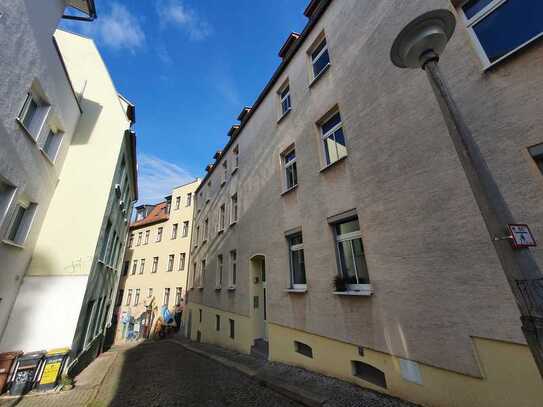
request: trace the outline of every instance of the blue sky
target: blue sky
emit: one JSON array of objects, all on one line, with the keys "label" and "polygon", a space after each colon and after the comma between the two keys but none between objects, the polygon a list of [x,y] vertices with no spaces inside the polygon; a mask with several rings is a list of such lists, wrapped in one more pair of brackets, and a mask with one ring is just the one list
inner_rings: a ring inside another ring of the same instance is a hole
[{"label": "blue sky", "polygon": [[280,61],[277,53],[291,31],[301,31],[306,23],[303,11],[309,0],[240,0],[236,1],[212,0],[96,0],[98,19],[91,23],[62,23],[70,29],[94,38],[110,71],[118,91],[136,104],[140,185],[140,201],[151,202],[158,201],[173,187],[203,174],[215,151],[223,147],[227,140],[227,132],[244,105],[251,105],[270,78]]}]

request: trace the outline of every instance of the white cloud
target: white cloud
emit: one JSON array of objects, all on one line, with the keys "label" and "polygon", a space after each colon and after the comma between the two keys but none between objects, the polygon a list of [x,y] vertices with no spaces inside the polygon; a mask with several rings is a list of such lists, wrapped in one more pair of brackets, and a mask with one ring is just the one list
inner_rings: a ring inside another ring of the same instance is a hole
[{"label": "white cloud", "polygon": [[163,26],[169,25],[173,25],[181,28],[187,32],[191,40],[198,41],[204,40],[211,35],[213,31],[211,25],[194,10],[186,5],[182,0],[158,0],[156,4],[157,6],[157,12]]},{"label": "white cloud", "polygon": [[157,203],[163,200],[165,196],[169,195],[174,187],[187,183],[195,179],[187,170],[182,168],[175,164],[161,159],[155,156],[143,153],[138,154],[138,180],[139,200],[138,204],[152,204]]},{"label": "white cloud", "polygon": [[127,49],[133,53],[145,44],[145,34],[138,18],[130,12],[127,7],[117,2],[113,2],[110,9],[100,15],[98,19],[92,23],[88,24],[76,24],[68,21],[65,25],[70,29],[81,33],[94,39],[100,44],[115,50]]}]

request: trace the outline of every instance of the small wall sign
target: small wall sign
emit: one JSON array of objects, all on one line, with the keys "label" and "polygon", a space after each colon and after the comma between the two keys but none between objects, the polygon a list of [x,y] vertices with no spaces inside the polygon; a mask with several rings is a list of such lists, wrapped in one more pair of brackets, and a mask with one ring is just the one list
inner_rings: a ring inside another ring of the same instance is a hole
[{"label": "small wall sign", "polygon": [[528,225],[524,224],[507,224],[508,228],[512,241],[513,248],[524,248],[536,246],[537,244],[530,230]]}]

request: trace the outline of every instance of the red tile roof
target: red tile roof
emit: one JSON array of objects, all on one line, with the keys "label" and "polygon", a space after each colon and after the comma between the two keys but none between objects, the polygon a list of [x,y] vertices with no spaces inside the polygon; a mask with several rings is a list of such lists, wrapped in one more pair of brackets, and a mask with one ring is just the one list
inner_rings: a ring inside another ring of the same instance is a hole
[{"label": "red tile roof", "polygon": [[165,221],[169,219],[169,215],[167,212],[167,202],[163,202],[154,206],[154,208],[149,212],[148,216],[142,219],[131,224],[129,228],[138,228],[143,226]]}]

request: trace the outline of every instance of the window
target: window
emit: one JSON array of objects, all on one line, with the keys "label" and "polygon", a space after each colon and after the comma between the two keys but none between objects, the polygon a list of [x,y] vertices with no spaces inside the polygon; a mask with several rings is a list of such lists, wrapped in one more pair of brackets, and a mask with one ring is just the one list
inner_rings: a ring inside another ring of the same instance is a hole
[{"label": "window", "polygon": [[203,310],[201,309],[199,309],[199,322],[201,323],[203,319]]},{"label": "window", "polygon": [[131,304],[132,294],[133,289],[132,291],[132,289],[128,289],[128,291],[125,305],[128,306]]},{"label": "window", "polygon": [[151,230],[146,230],[145,234],[144,245],[147,245],[149,243],[150,231]]},{"label": "window", "polygon": [[175,302],[176,306],[177,306],[181,305],[182,301],[182,287],[176,287],[176,293]]},{"label": "window", "polygon": [[137,266],[137,260],[135,260],[134,259],[133,264],[131,275],[135,275],[136,274]]},{"label": "window", "polygon": [[216,330],[217,332],[220,331],[221,327],[221,322],[220,315],[216,314]]},{"label": "window", "polygon": [[281,107],[281,116],[283,116],[287,114],[291,109],[291,104],[290,87],[288,81],[279,91],[279,96]]},{"label": "window", "polygon": [[137,306],[139,304],[140,290],[141,289],[136,289],[135,292],[134,302],[134,306]]},{"label": "window", "polygon": [[310,358],[313,358],[313,355],[312,348],[308,345],[304,343],[298,341],[294,341],[295,349],[296,352]]},{"label": "window", "polygon": [[173,224],[172,229],[172,236],[171,238],[172,240],[177,238],[178,224]]},{"label": "window", "polygon": [[353,375],[364,380],[380,387],[387,388],[386,378],[384,373],[380,370],[370,365],[360,361],[351,361],[353,373]]},{"label": "window", "polygon": [[192,203],[192,193],[188,193],[186,197],[186,207],[190,207]]},{"label": "window", "polygon": [[204,222],[204,227],[203,242],[206,242],[208,238],[209,226],[209,220],[207,217]]},{"label": "window", "polygon": [[206,260],[205,259],[201,261],[201,266],[199,280],[199,287],[202,288],[204,287],[205,281],[206,264]]},{"label": "window", "polygon": [[60,131],[56,131],[49,129],[46,136],[42,149],[43,151],[50,160],[54,162],[61,144],[62,137],[62,133]]},{"label": "window", "polygon": [[140,269],[139,273],[141,276],[144,272],[145,264],[145,259],[141,259],[140,262]]},{"label": "window", "polygon": [[21,110],[18,116],[18,121],[31,136],[36,140],[38,139],[47,115],[49,108],[48,104],[32,89],[27,95]]},{"label": "window", "polygon": [[325,165],[327,166],[332,164],[347,156],[347,151],[340,113],[338,111],[320,125],[321,129],[321,137],[323,149]]},{"label": "window", "polygon": [[23,245],[26,240],[29,233],[37,206],[35,203],[19,201],[15,206],[15,210],[14,210],[9,227],[7,231],[6,240],[19,245]]},{"label": "window", "polygon": [[536,0],[519,1],[511,0],[469,0],[461,8],[465,17],[465,22],[469,32],[482,59],[485,68],[505,58],[543,35],[543,21],[541,17],[543,13],[543,2]]},{"label": "window", "polygon": [[304,254],[303,237],[301,232],[300,232],[287,236],[287,238],[289,249],[290,277],[291,288],[296,289],[306,289],[306,278],[304,258]]},{"label": "window", "polygon": [[197,269],[197,262],[193,263],[193,269],[191,281],[191,288],[194,288],[196,279]]},{"label": "window", "polygon": [[359,285],[369,284],[369,277],[364,252],[358,218],[351,219],[339,222],[334,225],[336,240],[336,247],[338,258],[340,273],[348,290],[359,290],[363,288]]},{"label": "window", "polygon": [[133,247],[134,238],[134,234],[133,232],[130,236],[129,240],[128,247],[131,248]]},{"label": "window", "polygon": [[129,271],[129,267],[130,265],[129,261],[125,261],[123,266],[123,270],[122,274],[123,276],[127,276]]},{"label": "window", "polygon": [[142,241],[143,232],[139,232],[138,235],[138,237],[137,241],[136,246],[140,246]]},{"label": "window", "polygon": [[239,167],[239,148],[240,147],[236,146],[233,148],[234,160],[234,164],[235,164],[233,169],[232,172],[235,172]]},{"label": "window", "polygon": [[176,255],[173,254],[169,255],[167,271],[169,272],[173,271],[174,261],[175,256]]},{"label": "window", "polygon": [[195,246],[196,247],[198,246],[199,242],[200,230],[200,226],[197,226],[196,229]]},{"label": "window", "polygon": [[225,204],[222,204],[220,207],[219,211],[219,215],[218,232],[220,233],[224,231],[225,226],[226,208]]},{"label": "window", "polygon": [[116,305],[117,307],[122,305],[122,300],[124,296],[124,290],[122,289],[120,289],[118,293],[116,301]]},{"label": "window", "polygon": [[222,163],[223,171],[223,179],[222,183],[223,185],[227,182],[228,176],[228,163],[226,160]]},{"label": "window", "polygon": [[230,280],[230,287],[234,288],[236,286],[237,278],[237,254],[236,250],[234,250],[230,252],[230,263],[231,267]]},{"label": "window", "polygon": [[236,192],[231,198],[231,224],[233,224],[237,222],[238,220],[238,196]]},{"label": "window", "polygon": [[161,242],[162,238],[163,231],[163,227],[159,227],[157,231],[157,235],[156,242]]},{"label": "window", "polygon": [[184,238],[188,236],[189,228],[189,221],[184,221],[183,224],[182,237]]},{"label": "window", "polygon": [[169,306],[170,290],[170,288],[165,288],[164,291],[163,305]]},{"label": "window", "polygon": [[330,58],[327,45],[326,38],[322,38],[318,44],[314,46],[310,53],[312,65],[313,79],[319,77],[326,69],[330,63]]},{"label": "window", "polygon": [[148,293],[147,297],[150,298],[153,296],[153,288],[148,288]]},{"label": "window", "polygon": [[222,284],[223,276],[223,257],[222,255],[218,255],[217,260],[216,283],[216,287],[217,289],[221,288]]},{"label": "window", "polygon": [[180,253],[179,266],[179,271],[181,271],[185,269],[186,253]]},{"label": "window", "polygon": [[159,257],[154,257],[153,260],[152,273],[156,273],[158,269]]},{"label": "window", "polygon": [[293,188],[298,185],[297,178],[297,174],[296,153],[295,148],[292,147],[284,152],[282,155],[282,159],[284,175],[284,190],[287,191]]},{"label": "window", "polygon": [[543,144],[539,144],[528,149],[529,152],[541,173],[543,174]]},{"label": "window", "polygon": [[229,319],[229,335],[231,339],[235,339],[235,323],[233,319]]},{"label": "window", "polygon": [[179,195],[177,198],[176,196],[175,205],[175,210],[179,210],[180,206],[181,197]]},{"label": "window", "polygon": [[7,213],[12,201],[15,194],[16,190],[15,186],[14,186],[2,177],[0,175],[0,227],[4,221],[4,217]]}]

